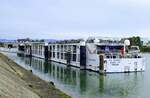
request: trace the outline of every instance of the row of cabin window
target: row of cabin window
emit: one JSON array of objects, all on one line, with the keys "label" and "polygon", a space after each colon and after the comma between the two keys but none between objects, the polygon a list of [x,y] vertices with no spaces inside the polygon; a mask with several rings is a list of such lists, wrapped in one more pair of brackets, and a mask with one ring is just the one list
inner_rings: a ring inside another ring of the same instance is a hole
[{"label": "row of cabin window", "polygon": [[97,54],[101,53],[102,51],[103,53],[106,52],[106,53],[109,52],[116,53],[120,53],[120,52],[123,47],[124,46],[97,46]]},{"label": "row of cabin window", "polygon": [[32,50],[33,55],[34,54],[43,55],[43,51],[35,49],[36,50]]},{"label": "row of cabin window", "polygon": [[43,55],[43,50],[42,52],[43,48],[43,45],[33,45],[32,48],[32,53],[34,54]]},{"label": "row of cabin window", "polygon": [[43,51],[36,51],[32,54],[43,55]]},{"label": "row of cabin window", "polygon": [[33,49],[37,49],[42,50],[43,49],[43,45],[33,45],[32,47]]},{"label": "row of cabin window", "polygon": [[[66,61],[66,57],[65,53],[53,52],[52,54],[51,54],[53,58],[61,59],[65,59]],[[73,61],[77,61],[76,58],[77,58],[77,54],[71,54],[71,60]],[[56,53],[57,53],[57,57],[56,58]],[[79,60],[78,59],[78,61],[79,61]]]},{"label": "row of cabin window", "polygon": [[64,52],[69,50],[73,50],[73,53],[76,53],[77,49],[77,46],[75,45],[51,45],[50,47],[49,45],[49,50],[54,52],[56,51],[59,52],[57,51],[61,52]]}]

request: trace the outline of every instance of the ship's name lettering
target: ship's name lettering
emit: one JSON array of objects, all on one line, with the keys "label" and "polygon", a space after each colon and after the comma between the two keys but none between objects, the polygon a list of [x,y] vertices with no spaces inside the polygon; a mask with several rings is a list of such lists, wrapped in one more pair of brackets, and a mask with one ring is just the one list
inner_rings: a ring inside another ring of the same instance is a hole
[{"label": "ship's name lettering", "polygon": [[120,62],[120,60],[110,60],[110,64],[113,66],[119,66]]}]

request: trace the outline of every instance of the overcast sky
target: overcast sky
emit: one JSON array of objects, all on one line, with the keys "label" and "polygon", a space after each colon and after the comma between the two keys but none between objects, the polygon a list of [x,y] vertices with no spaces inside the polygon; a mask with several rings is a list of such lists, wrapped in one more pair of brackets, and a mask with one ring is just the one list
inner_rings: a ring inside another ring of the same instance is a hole
[{"label": "overcast sky", "polygon": [[0,0],[0,38],[7,38],[12,39],[29,37],[32,38],[51,38],[56,39],[75,38],[79,38],[91,36],[107,36],[120,37],[138,35],[144,37],[150,37],[150,0]]}]

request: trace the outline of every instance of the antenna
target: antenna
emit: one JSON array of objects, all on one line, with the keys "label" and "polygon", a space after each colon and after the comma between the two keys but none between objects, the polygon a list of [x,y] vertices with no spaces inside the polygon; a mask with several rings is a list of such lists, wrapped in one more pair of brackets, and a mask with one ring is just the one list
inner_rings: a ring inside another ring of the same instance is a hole
[{"label": "antenna", "polygon": [[125,46],[129,46],[130,44],[130,40],[125,40],[124,42]]}]

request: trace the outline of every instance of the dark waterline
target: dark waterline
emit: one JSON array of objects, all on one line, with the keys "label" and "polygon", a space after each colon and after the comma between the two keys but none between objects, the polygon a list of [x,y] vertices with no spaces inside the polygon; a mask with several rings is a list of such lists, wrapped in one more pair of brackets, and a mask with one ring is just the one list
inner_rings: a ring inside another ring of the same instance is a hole
[{"label": "dark waterline", "polygon": [[34,71],[33,72],[33,73],[42,79],[48,81],[52,81],[55,83],[56,87],[63,91],[74,98],[149,98],[150,96],[149,92],[150,84],[149,86],[150,80],[149,76],[150,68],[149,66],[150,62],[150,54],[143,54],[146,59],[146,70],[145,72],[131,73],[108,74],[104,76],[98,74],[98,73],[80,70],[81,69],[70,67],[66,67],[66,65],[54,62],[46,62],[42,59],[36,58],[19,57],[15,54],[11,53],[4,53],[20,65],[26,69]]}]

